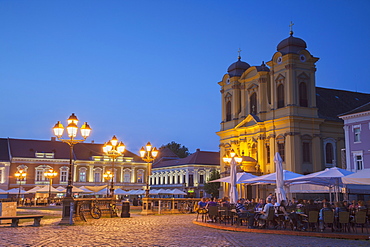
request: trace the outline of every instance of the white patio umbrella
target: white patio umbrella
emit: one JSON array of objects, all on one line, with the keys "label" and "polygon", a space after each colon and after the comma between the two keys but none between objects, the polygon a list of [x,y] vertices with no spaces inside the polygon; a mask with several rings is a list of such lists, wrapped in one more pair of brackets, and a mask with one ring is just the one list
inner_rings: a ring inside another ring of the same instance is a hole
[{"label": "white patio umbrella", "polygon": [[[240,183],[252,183],[250,184],[257,183],[261,183],[265,184],[272,183],[276,183],[276,173],[277,172],[268,174],[245,180],[241,180]],[[286,170],[283,170],[283,180],[286,181],[294,178],[303,177],[303,175]]]},{"label": "white patio umbrella", "polygon": [[92,193],[94,192],[88,189],[84,187],[86,186],[82,186],[78,188],[84,191],[80,193]]},{"label": "white patio umbrella", "polygon": [[175,195],[187,195],[187,193],[180,190],[176,188],[172,190],[172,194]]},{"label": "white patio umbrella", "polygon": [[117,195],[129,195],[128,191],[129,192],[130,191],[121,190],[123,189],[119,188],[115,190],[114,194]]},{"label": "white patio umbrella", "polygon": [[4,190],[0,189],[0,194],[6,194],[8,193]]},{"label": "white patio umbrella", "polygon": [[[80,193],[85,191],[75,186],[73,186],[72,189],[72,193]],[[61,193],[65,193],[66,192],[66,188],[62,189],[64,190],[60,190],[57,192]]]},{"label": "white patio umbrella", "polygon": [[55,189],[58,190],[60,192],[61,192],[66,189],[66,188],[62,186],[59,186]]},{"label": "white patio umbrella", "polygon": [[355,184],[366,185],[370,185],[370,169],[363,169],[352,174],[345,176],[341,178],[343,183],[346,184]]},{"label": "white patio umbrella", "polygon": [[27,191],[27,193],[37,193],[37,190],[41,188],[41,186],[35,186],[35,187]]},{"label": "white patio umbrella", "polygon": [[[303,182],[311,184],[325,185],[331,188],[334,187],[335,189],[336,197],[336,201],[340,200],[339,199],[339,186],[343,184],[341,178],[354,173],[337,167],[333,167],[331,168],[326,168],[325,170],[309,174],[302,177],[291,179],[286,182],[292,183],[299,182]],[[330,200],[331,202],[331,197]]]},{"label": "white patio umbrella", "polygon": [[8,194],[14,194],[12,195],[17,194],[26,194],[28,192],[22,189],[21,188],[20,193],[19,192],[19,188],[14,188],[6,191],[4,191]]},{"label": "white patio umbrella", "polygon": [[237,166],[234,156],[231,160],[230,165],[230,192],[229,196],[230,198],[230,203],[234,204],[237,203],[238,198],[238,194],[236,186],[237,186],[236,168],[236,164]]},{"label": "white patio umbrella", "polygon": [[283,172],[282,159],[279,153],[277,151],[274,158],[276,173],[276,195],[277,201],[279,204],[282,200],[286,200],[286,193],[284,189],[284,176]]},{"label": "white patio umbrella", "polygon": [[[248,179],[258,177],[250,173],[245,172],[241,172],[236,174],[236,178],[237,184],[242,183],[241,181],[243,180],[247,180]],[[231,183],[231,176],[226,176],[228,177],[225,177],[210,181],[208,182],[222,182]]]},{"label": "white patio umbrella", "polygon": [[[36,186],[36,187],[32,189],[27,191],[27,193],[48,193],[49,191],[49,186],[47,185],[43,186]],[[60,192],[60,191],[56,189],[52,186],[51,185],[50,190],[52,193],[56,193]]]}]

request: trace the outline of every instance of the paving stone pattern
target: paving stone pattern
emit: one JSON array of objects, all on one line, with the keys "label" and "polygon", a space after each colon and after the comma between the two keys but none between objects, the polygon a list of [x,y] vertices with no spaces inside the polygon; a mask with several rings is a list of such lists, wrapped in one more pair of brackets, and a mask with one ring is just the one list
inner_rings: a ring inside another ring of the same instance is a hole
[{"label": "paving stone pattern", "polygon": [[370,246],[370,241],[333,239],[309,237],[239,232],[226,231],[199,226],[192,223],[196,215],[173,215],[151,216],[132,215],[132,218],[104,218],[96,220],[91,219],[86,223],[79,223],[73,226],[58,226],[59,219],[43,219],[41,227],[31,227],[32,222],[20,223],[21,227],[15,228],[0,226],[0,246],[153,246],[157,247],[162,246],[174,247],[181,246],[188,247],[241,246],[342,246]]}]

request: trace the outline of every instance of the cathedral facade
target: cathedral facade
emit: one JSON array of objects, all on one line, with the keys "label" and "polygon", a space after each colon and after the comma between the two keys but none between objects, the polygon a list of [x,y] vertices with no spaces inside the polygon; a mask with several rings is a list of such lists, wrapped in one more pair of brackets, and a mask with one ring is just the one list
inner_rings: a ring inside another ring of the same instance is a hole
[{"label": "cathedral facade", "polygon": [[[220,130],[217,134],[220,139],[220,154],[221,158],[232,150],[244,159],[239,169],[256,174],[275,173],[274,156],[278,151],[283,159],[283,168],[297,173],[306,174],[322,170],[327,167],[345,167],[345,146],[343,126],[343,122],[338,115],[370,101],[370,94],[366,94],[339,90],[316,87],[315,75],[316,71],[316,64],[319,59],[310,53],[304,40],[293,36],[293,31],[289,37],[281,41],[277,46],[277,50],[272,56],[271,60],[258,66],[251,66],[247,63],[242,61],[240,55],[236,62],[229,66],[228,71],[219,83],[221,87],[222,115]],[[228,165],[223,163],[221,159],[221,174],[228,175]]]}]

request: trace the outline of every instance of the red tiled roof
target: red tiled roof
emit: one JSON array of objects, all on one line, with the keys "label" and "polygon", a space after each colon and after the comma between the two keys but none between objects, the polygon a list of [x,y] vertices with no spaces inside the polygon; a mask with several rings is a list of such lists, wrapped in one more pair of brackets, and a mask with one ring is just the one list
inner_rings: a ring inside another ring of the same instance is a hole
[{"label": "red tiled roof", "polygon": [[[9,138],[0,138],[0,160],[8,160],[11,158],[6,154],[8,145],[10,149],[10,154],[12,157],[35,158],[35,152],[46,153],[54,153],[54,159],[69,159],[70,151],[69,145],[60,141],[46,140],[13,139]],[[79,143],[74,146],[74,159],[81,160],[91,160],[91,156],[99,156],[103,155],[102,148],[104,144],[88,143]],[[135,158],[134,161],[142,161],[139,156],[125,149],[124,156]]]}]

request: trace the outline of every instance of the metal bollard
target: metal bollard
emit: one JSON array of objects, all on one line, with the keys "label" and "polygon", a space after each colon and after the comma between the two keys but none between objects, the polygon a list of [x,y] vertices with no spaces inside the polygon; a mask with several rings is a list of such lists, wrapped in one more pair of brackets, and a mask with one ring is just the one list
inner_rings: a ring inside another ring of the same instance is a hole
[{"label": "metal bollard", "polygon": [[122,205],[121,218],[126,218],[130,217],[130,203],[127,201],[122,201]]}]

